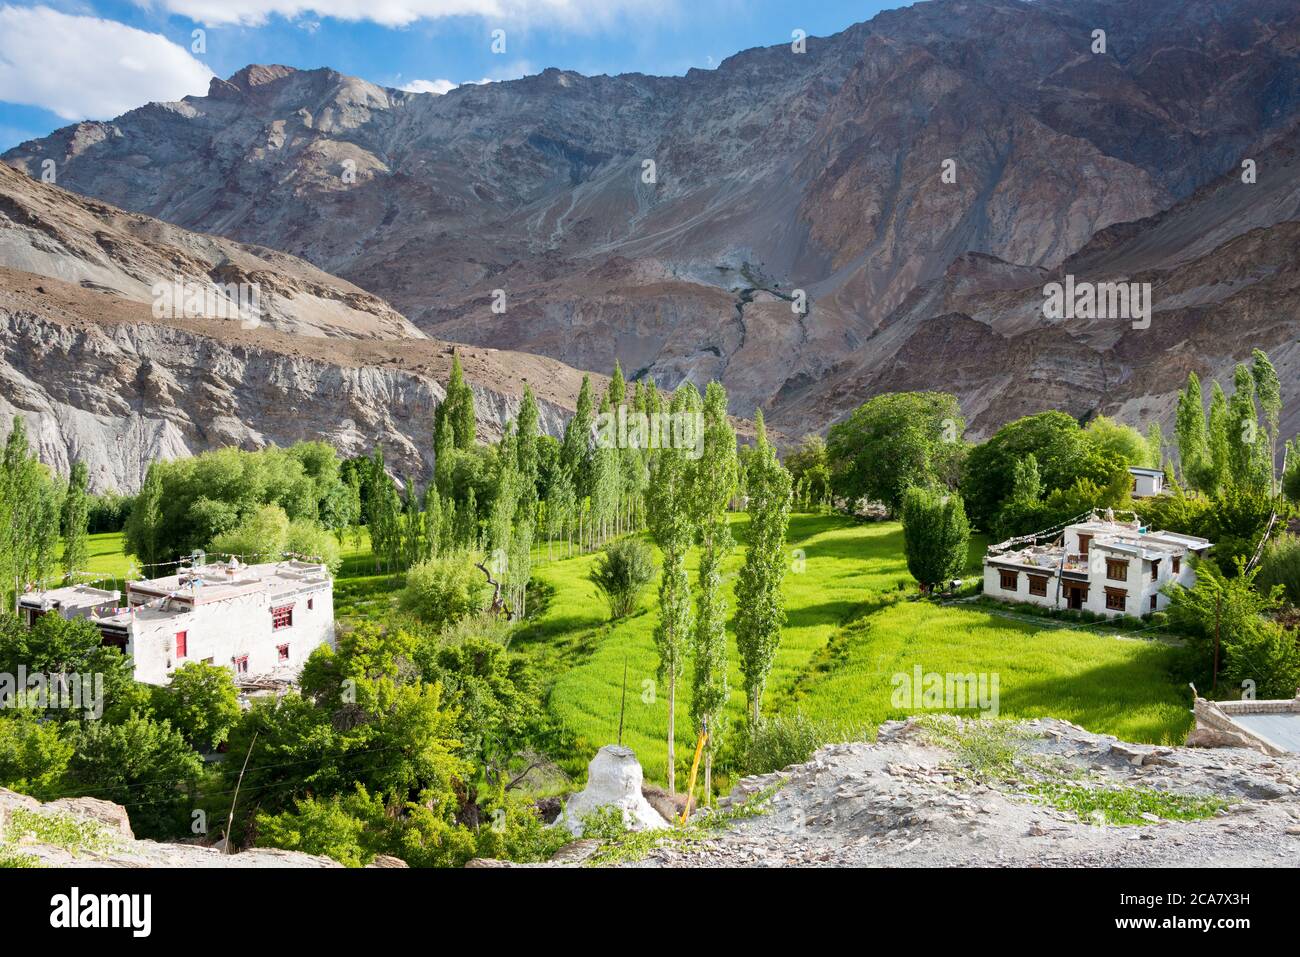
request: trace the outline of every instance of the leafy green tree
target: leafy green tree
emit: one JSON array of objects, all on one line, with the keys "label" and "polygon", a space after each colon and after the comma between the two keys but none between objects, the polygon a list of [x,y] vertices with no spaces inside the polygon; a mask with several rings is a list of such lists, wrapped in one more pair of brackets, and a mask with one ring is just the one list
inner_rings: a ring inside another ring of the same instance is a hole
[{"label": "leafy green tree", "polygon": [[1049,510],[1041,498],[1043,489],[1035,455],[1031,453],[1013,463],[1013,471],[1011,493],[1000,509],[996,522],[997,536],[1002,539],[1034,532],[1050,525],[1046,518]]},{"label": "leafy green tree", "polygon": [[24,421],[20,416],[14,416],[11,431],[5,443],[0,464],[0,592],[9,597],[4,607],[13,607],[13,587],[15,580],[21,585],[43,582],[53,567],[59,532],[61,494],[47,468],[32,454]]},{"label": "leafy green tree", "polygon": [[70,727],[45,720],[38,709],[8,706],[0,719],[0,787],[48,800],[56,796],[74,750]]},{"label": "leafy green tree", "polygon": [[1288,533],[1273,537],[1266,547],[1261,559],[1257,583],[1261,589],[1267,593],[1272,593],[1276,587],[1281,587],[1286,598],[1293,606],[1300,607],[1300,537]]},{"label": "leafy green tree", "polygon": [[1232,445],[1232,426],[1227,397],[1216,380],[1212,387],[1207,440],[1208,455],[1198,488],[1207,495],[1215,495],[1232,481],[1231,449]]},{"label": "leafy green tree", "polygon": [[241,715],[237,691],[229,669],[221,666],[191,661],[174,671],[168,685],[155,697],[155,712],[158,717],[167,721],[183,735],[189,745],[199,751],[213,751],[225,742]]},{"label": "leafy green tree", "polygon": [[287,548],[290,525],[289,518],[279,505],[263,505],[250,512],[236,528],[218,536],[207,543],[208,553],[220,556],[234,556],[247,563],[253,563],[279,560]]},{"label": "leafy green tree", "polygon": [[64,546],[62,560],[63,570],[68,574],[87,570],[89,558],[88,542],[89,498],[87,490],[88,480],[88,470],[84,461],[78,460],[72,467],[68,491],[64,499],[61,520]]},{"label": "leafy green tree", "polygon": [[194,791],[202,770],[201,758],[167,721],[157,721],[141,714],[132,714],[119,723],[92,721],[81,724],[75,738],[75,750],[68,767],[68,780],[75,793],[85,792],[127,806],[135,834],[155,838],[170,837],[187,830]]},{"label": "leafy green tree", "polygon": [[[9,613],[0,613],[0,673],[17,676],[23,668],[27,674],[58,676],[49,690],[51,695],[45,718],[56,721],[75,720],[99,717],[85,712],[94,707],[94,702],[84,701],[82,709],[60,708],[61,699],[72,694],[71,676],[103,676],[103,700],[98,704],[104,708],[105,720],[113,719],[116,705],[129,696],[134,684],[132,663],[117,648],[104,645],[98,628],[88,619],[66,619],[57,614],[43,615],[29,628],[17,617]],[[57,691],[60,699],[56,701],[53,696]]]},{"label": "leafy green tree", "polygon": [[751,726],[761,723],[762,698],[780,640],[786,613],[781,588],[787,566],[785,543],[789,520],[791,480],[768,441],[760,409],[755,416],[756,444],[746,475],[749,518],[748,546],[735,589],[737,608],[735,619],[736,640]]},{"label": "leafy green tree", "polygon": [[1195,561],[1196,583],[1188,589],[1171,582],[1163,588],[1170,599],[1168,611],[1170,625],[1185,638],[1185,645],[1197,685],[1207,688],[1212,680],[1216,641],[1221,681],[1228,687],[1242,688],[1242,682],[1251,682],[1258,698],[1292,697],[1300,679],[1300,648],[1293,637],[1265,616],[1277,608],[1281,600],[1281,587],[1265,591],[1258,584],[1259,568],[1227,577],[1213,560]]},{"label": "leafy green tree", "polygon": [[960,439],[965,426],[957,399],[943,392],[888,393],[876,396],[830,429],[825,450],[834,492],[854,503],[863,498],[882,503],[897,511],[907,487],[938,487],[955,483],[965,448]]},{"label": "leafy green tree", "polygon": [[1300,442],[1287,442],[1286,467],[1283,474],[1282,487],[1285,494],[1291,501],[1300,503]]},{"label": "leafy green tree", "polygon": [[592,433],[594,428],[593,399],[589,377],[584,376],[577,401],[575,415],[566,425],[561,450],[561,462],[573,481],[576,495],[579,502],[591,494],[591,484],[593,465]]},{"label": "leafy green tree", "polygon": [[653,578],[656,570],[650,548],[637,538],[624,538],[611,543],[597,557],[589,574],[589,578],[606,599],[610,609],[611,619],[616,620],[626,617],[635,610],[641,593]]},{"label": "leafy green tree", "polygon": [[526,488],[531,488],[536,492],[539,479],[539,463],[540,413],[534,396],[530,386],[526,384],[517,422],[517,454],[518,470]]},{"label": "leafy green tree", "polygon": [[909,571],[921,586],[922,591],[929,592],[960,574],[964,569],[967,559],[970,531],[961,496],[955,493],[945,496],[930,490],[915,488],[908,491],[903,501],[902,515],[904,551]]},{"label": "leafy green tree", "polygon": [[984,530],[992,529],[1004,503],[1011,493],[1015,464],[1032,454],[1037,463],[1044,494],[1071,488],[1080,479],[1087,479],[1099,486],[1106,486],[1118,473],[1127,478],[1128,463],[1119,457],[1094,445],[1072,417],[1056,410],[1022,418],[1004,426],[987,441],[972,449],[965,463],[961,487],[964,503],[972,524]]},{"label": "leafy green tree", "polygon": [[1250,368],[1244,364],[1238,364],[1234,372],[1234,392],[1228,404],[1229,470],[1231,482],[1239,486],[1255,487],[1267,484],[1269,479],[1265,460],[1267,456],[1267,435],[1259,425],[1255,399],[1255,380]]},{"label": "leafy green tree", "polygon": [[477,428],[473,392],[466,382],[458,351],[453,351],[452,368],[444,399],[435,411],[433,427],[436,449],[442,450],[442,427],[445,421],[450,427],[453,447],[459,450],[469,450],[475,445]]},{"label": "leafy green tree", "polygon": [[[659,449],[655,457],[647,503],[650,532],[664,556],[659,594],[660,616],[653,633],[659,660],[658,679],[667,685],[668,728],[667,733],[667,780],[670,793],[675,791],[675,721],[677,682],[683,671],[685,654],[691,630],[692,614],[689,582],[685,566],[686,556],[694,536],[691,471],[688,458],[689,450],[671,447]],[[674,393],[671,411],[675,416],[684,416],[699,410],[699,396],[693,386],[687,382]]]},{"label": "leafy green tree", "polygon": [[698,577],[697,610],[692,644],[693,678],[691,711],[697,734],[704,729],[708,734],[704,755],[704,793],[711,804],[713,760],[723,736],[722,715],[728,698],[726,617],[727,605],[722,586],[722,565],[734,545],[725,512],[736,487],[738,471],[736,437],[727,419],[727,394],[719,382],[711,381],[705,391],[703,414],[704,435],[701,456],[690,468],[690,495],[700,551]]},{"label": "leafy green tree", "polygon": [[486,604],[486,582],[480,571],[474,567],[472,556],[462,553],[453,553],[421,563],[407,570],[406,585],[400,597],[402,610],[414,615],[426,624],[437,629],[482,611]]},{"label": "leafy green tree", "polygon": [[1186,387],[1180,392],[1176,411],[1175,438],[1179,455],[1179,474],[1191,487],[1200,488],[1204,479],[1204,473],[1209,467],[1209,453],[1203,396],[1200,381],[1194,372],[1189,372]]},{"label": "leafy green tree", "polygon": [[1089,422],[1085,430],[1085,438],[1092,448],[1103,456],[1122,462],[1125,466],[1156,467],[1159,458],[1153,456],[1150,444],[1144,436],[1134,428],[1104,416],[1097,416]]},{"label": "leafy green tree", "polygon": [[1251,368],[1256,394],[1263,414],[1267,437],[1267,458],[1270,483],[1270,489],[1276,494],[1277,488],[1277,452],[1280,435],[1280,421],[1283,404],[1280,380],[1266,353],[1259,349],[1254,349],[1252,353],[1253,362]]}]

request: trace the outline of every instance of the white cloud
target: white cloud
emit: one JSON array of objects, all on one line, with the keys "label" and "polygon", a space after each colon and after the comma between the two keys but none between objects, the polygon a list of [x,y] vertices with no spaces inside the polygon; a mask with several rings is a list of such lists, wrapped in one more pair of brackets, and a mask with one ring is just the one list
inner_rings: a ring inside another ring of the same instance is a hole
[{"label": "white cloud", "polygon": [[214,25],[235,23],[253,26],[261,25],[270,17],[276,15],[291,19],[308,13],[348,21],[368,20],[386,26],[405,26],[418,21],[459,16],[474,16],[505,22],[531,21],[538,23],[560,21],[570,26],[593,26],[608,23],[627,12],[645,15],[645,0],[135,0],[142,6],[158,6],[196,21]]},{"label": "white cloud", "polygon": [[206,92],[212,72],[183,48],[164,37],[95,17],[67,15],[43,6],[28,8],[0,6],[0,100],[45,108],[65,119],[111,118],[148,101],[168,101]]},{"label": "white cloud", "polygon": [[416,93],[431,93],[437,95],[448,93],[458,85],[450,80],[442,79],[432,81],[422,80],[415,80],[400,87],[401,91]]}]

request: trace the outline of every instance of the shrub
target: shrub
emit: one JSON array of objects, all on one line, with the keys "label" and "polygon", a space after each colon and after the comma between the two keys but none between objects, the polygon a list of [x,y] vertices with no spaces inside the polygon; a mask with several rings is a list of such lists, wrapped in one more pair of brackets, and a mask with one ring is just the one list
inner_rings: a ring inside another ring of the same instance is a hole
[{"label": "shrub", "polygon": [[158,717],[167,719],[196,750],[214,750],[224,742],[241,715],[238,696],[230,670],[222,666],[190,661],[175,671],[168,686],[158,692],[155,700]]},{"label": "shrub", "polygon": [[644,542],[634,538],[627,538],[610,545],[597,559],[589,577],[604,596],[609,606],[612,619],[616,620],[627,616],[634,610],[643,589],[652,579],[656,571],[650,549]]},{"label": "shrub", "polygon": [[403,610],[415,616],[425,623],[436,628],[442,628],[483,610],[486,603],[486,580],[468,552],[438,557],[418,564],[407,571],[406,586],[401,594],[400,603]]},{"label": "shrub", "polygon": [[290,523],[285,546],[287,552],[315,559],[326,565],[331,574],[336,574],[341,564],[340,548],[336,537],[315,521],[300,520]]},{"label": "shrub", "polygon": [[741,775],[765,774],[808,761],[816,750],[827,743],[862,738],[860,733],[810,719],[801,710],[791,714],[779,714],[766,718],[755,724],[747,724],[738,736],[734,761],[736,769]]},{"label": "shrub", "polygon": [[1276,586],[1281,586],[1288,601],[1293,605],[1300,606],[1300,537],[1288,534],[1272,538],[1265,550],[1261,561],[1257,584],[1263,592],[1269,592]]}]

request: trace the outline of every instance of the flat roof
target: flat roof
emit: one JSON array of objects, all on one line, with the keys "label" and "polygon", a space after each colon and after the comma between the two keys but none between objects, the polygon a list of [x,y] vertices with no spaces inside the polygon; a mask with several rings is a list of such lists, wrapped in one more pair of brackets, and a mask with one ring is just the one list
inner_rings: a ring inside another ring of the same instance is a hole
[{"label": "flat roof", "polygon": [[101,589],[85,585],[72,585],[41,591],[26,592],[19,597],[20,605],[41,608],[52,607],[55,603],[61,608],[92,607],[110,601],[117,601],[122,596],[120,592]]},{"label": "flat roof", "polygon": [[1272,713],[1230,714],[1232,720],[1254,734],[1266,739],[1286,751],[1300,753],[1300,712],[1280,712]]},{"label": "flat roof", "polygon": [[1132,474],[1145,475],[1155,477],[1164,477],[1163,470],[1140,467],[1129,467],[1128,471]]}]

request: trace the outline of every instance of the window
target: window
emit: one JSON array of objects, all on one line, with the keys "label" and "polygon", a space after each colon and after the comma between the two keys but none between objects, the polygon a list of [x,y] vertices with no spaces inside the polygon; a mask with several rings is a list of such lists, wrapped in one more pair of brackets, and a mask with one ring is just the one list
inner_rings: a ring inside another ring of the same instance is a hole
[{"label": "window", "polygon": [[1158,581],[1159,573],[1160,559],[1154,559],[1151,564],[1151,581]]},{"label": "window", "polygon": [[1116,611],[1125,611],[1127,594],[1125,590],[1106,588],[1106,609]]},{"label": "window", "polygon": [[1114,559],[1106,559],[1107,578],[1111,580],[1126,581],[1128,576],[1128,562]]},{"label": "window", "polygon": [[1016,591],[1018,587],[1018,573],[1013,571],[1000,570],[1000,584],[1002,590],[1011,591]]},{"label": "window", "polygon": [[1047,596],[1047,580],[1046,576],[1029,575],[1029,594],[1037,596]]},{"label": "window", "polygon": [[1079,553],[1083,556],[1087,556],[1089,553],[1090,541],[1093,536],[1089,534],[1079,534]]},{"label": "window", "polygon": [[1150,598],[1150,610],[1153,612],[1157,610],[1157,600],[1158,596],[1153,594]]},{"label": "window", "polygon": [[288,661],[290,657],[288,644],[278,645],[277,648],[279,661]]},{"label": "window", "polygon": [[1181,561],[1180,557],[1176,556],[1172,558],[1172,574],[1177,575],[1180,573]]},{"label": "window", "polygon": [[248,656],[240,656],[232,659],[235,671],[237,675],[246,675],[248,672]]},{"label": "window", "polygon": [[309,597],[307,601],[307,610],[314,610],[314,598]]},{"label": "window", "polygon": [[182,659],[187,657],[187,631],[182,631],[175,634],[176,650],[176,658]]},{"label": "window", "polygon": [[272,618],[273,630],[278,630],[292,626],[293,622],[292,613],[293,609],[293,605],[286,605],[272,608]]}]

